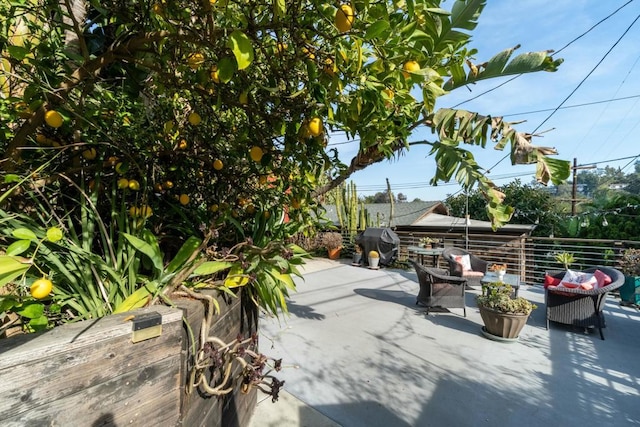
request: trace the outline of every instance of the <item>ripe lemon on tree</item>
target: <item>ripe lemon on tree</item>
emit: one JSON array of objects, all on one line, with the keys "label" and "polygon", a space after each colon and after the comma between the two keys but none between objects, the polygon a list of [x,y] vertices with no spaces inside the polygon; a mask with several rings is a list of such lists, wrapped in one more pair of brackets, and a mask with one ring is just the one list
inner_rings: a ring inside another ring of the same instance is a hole
[{"label": "ripe lemon on tree", "polygon": [[195,70],[199,68],[200,66],[204,61],[204,57],[201,53],[197,52],[192,54],[188,57],[188,64],[191,69]]},{"label": "ripe lemon on tree", "polygon": [[188,147],[188,143],[185,139],[181,139],[178,145],[178,149],[181,150],[186,150]]},{"label": "ripe lemon on tree", "polygon": [[249,153],[252,160],[256,162],[260,162],[264,154],[264,152],[261,148],[257,146],[252,146]]},{"label": "ripe lemon on tree", "polygon": [[213,168],[218,171],[222,170],[224,166],[223,162],[219,159],[215,159],[213,163]]},{"label": "ripe lemon on tree", "polygon": [[343,4],[337,9],[334,21],[335,25],[341,33],[350,31],[355,20],[355,15],[351,6],[346,4]]},{"label": "ripe lemon on tree", "polygon": [[314,137],[316,137],[322,134],[323,132],[323,126],[322,119],[318,117],[313,117],[309,122],[307,127],[308,127],[309,134]]},{"label": "ripe lemon on tree", "polygon": [[413,60],[411,60],[404,63],[403,70],[404,68],[403,74],[405,78],[409,78],[411,73],[414,73],[420,70],[420,66],[417,61]]},{"label": "ripe lemon on tree", "polygon": [[121,178],[117,180],[117,185],[119,189],[124,189],[129,188],[129,180],[125,178]]},{"label": "ripe lemon on tree", "polygon": [[172,181],[165,181],[162,185],[162,187],[166,190],[173,188],[174,185]]},{"label": "ripe lemon on tree", "polygon": [[189,114],[188,119],[189,123],[194,126],[196,126],[200,124],[201,122],[201,117],[198,113],[194,112],[193,112]]},{"label": "ripe lemon on tree", "polygon": [[53,110],[50,110],[45,113],[45,123],[49,126],[54,128],[58,128],[62,126],[63,123],[63,119],[61,115],[57,111]]},{"label": "ripe lemon on tree", "polygon": [[140,185],[138,181],[134,179],[130,180],[129,179],[128,187],[130,190],[137,191],[140,189]]},{"label": "ripe lemon on tree", "polygon": [[182,194],[179,196],[179,200],[180,204],[185,205],[189,204],[190,198],[187,194]]},{"label": "ripe lemon on tree", "polygon": [[95,148],[90,148],[88,149],[83,151],[82,154],[83,158],[84,158],[87,160],[93,160],[96,158],[97,154],[97,152]]},{"label": "ripe lemon on tree", "polygon": [[52,291],[53,285],[51,281],[43,277],[43,278],[37,280],[33,282],[33,283],[30,287],[30,292],[32,297],[38,299],[42,299],[47,297]]}]

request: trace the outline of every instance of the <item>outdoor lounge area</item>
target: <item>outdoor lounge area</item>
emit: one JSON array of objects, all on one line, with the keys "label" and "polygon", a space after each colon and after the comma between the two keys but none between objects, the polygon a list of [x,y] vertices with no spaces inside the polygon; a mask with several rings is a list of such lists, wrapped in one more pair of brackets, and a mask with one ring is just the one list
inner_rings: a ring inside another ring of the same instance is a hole
[{"label": "outdoor lounge area", "polygon": [[[415,305],[419,287],[415,270],[382,269],[377,271],[352,266],[347,262],[313,259],[304,268],[304,280],[297,280],[298,291],[291,295],[289,303],[290,317],[283,320],[261,318],[261,346],[275,357],[283,357],[283,368],[278,377],[285,380],[284,390],[295,397],[298,420],[286,423],[288,398],[274,404],[268,399],[258,404],[253,425],[286,426],[291,425],[398,426],[539,426],[634,425],[640,423],[640,364],[637,359],[640,342],[640,314],[634,307],[620,307],[619,300],[610,295],[604,305],[606,341],[601,340],[597,329],[585,333],[584,329],[552,322],[546,330],[543,286],[521,285],[520,295],[538,304],[516,343],[502,343],[486,339],[481,333],[482,322],[475,301],[478,290],[466,290],[466,318],[460,309],[436,311]],[[316,410],[326,417],[323,423],[311,417]]]}]

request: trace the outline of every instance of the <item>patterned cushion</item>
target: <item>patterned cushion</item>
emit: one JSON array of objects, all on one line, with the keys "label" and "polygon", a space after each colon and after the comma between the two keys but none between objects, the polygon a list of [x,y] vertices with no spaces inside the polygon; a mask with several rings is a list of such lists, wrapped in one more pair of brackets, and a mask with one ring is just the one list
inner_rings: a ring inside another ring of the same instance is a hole
[{"label": "patterned cushion", "polygon": [[594,274],[577,272],[568,269],[565,275],[561,280],[561,284],[557,287],[572,288],[579,288],[587,290],[591,290],[598,286],[598,282]]},{"label": "patterned cushion", "polygon": [[477,271],[468,270],[463,272],[463,277],[480,277],[480,278],[484,277],[484,273]]},{"label": "patterned cushion", "polygon": [[458,263],[462,265],[463,272],[464,271],[470,271],[471,269],[471,264],[469,255],[456,255],[455,257],[454,255],[454,260]]}]

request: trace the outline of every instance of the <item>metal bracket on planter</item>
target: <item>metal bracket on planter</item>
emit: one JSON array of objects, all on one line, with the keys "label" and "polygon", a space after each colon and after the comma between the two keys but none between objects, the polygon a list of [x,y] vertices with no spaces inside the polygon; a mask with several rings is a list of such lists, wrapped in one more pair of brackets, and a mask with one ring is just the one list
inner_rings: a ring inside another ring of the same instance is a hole
[{"label": "metal bracket on planter", "polygon": [[145,314],[136,315],[132,322],[132,334],[131,338],[133,343],[135,343],[160,336],[162,332],[162,316],[156,312],[143,313]]}]

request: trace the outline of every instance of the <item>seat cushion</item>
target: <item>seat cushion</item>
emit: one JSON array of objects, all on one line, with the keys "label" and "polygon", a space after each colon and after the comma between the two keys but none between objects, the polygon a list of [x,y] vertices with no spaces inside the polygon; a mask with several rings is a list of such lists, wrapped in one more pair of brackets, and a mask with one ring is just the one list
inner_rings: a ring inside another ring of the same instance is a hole
[{"label": "seat cushion", "polygon": [[483,272],[468,270],[463,272],[463,277],[472,278],[480,278],[484,277],[484,273]]}]

